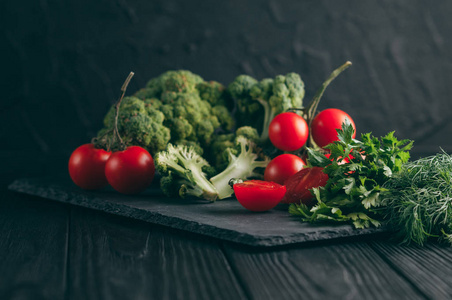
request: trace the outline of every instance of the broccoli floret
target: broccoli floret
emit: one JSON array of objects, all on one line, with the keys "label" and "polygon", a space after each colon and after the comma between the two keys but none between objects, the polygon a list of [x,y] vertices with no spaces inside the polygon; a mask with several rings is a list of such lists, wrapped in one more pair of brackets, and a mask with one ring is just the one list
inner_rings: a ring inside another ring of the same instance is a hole
[{"label": "broccoli floret", "polygon": [[235,134],[231,133],[229,134],[220,134],[216,135],[210,145],[206,154],[206,157],[216,169],[221,170],[226,169],[228,162],[228,153],[225,149],[234,148],[236,143],[234,142]]},{"label": "broccoli floret", "polygon": [[[132,96],[123,98],[120,108],[118,118],[118,130],[124,142],[128,145],[138,145],[148,150],[152,155],[160,151],[165,149],[170,139],[170,131],[163,123],[165,118],[163,113],[151,106],[149,102],[144,102],[138,98]],[[115,108],[113,105],[103,120],[105,127],[98,132],[98,140],[105,140],[104,148],[109,148],[114,145],[106,145],[113,139],[113,130],[115,119]]]},{"label": "broccoli floret", "polygon": [[242,136],[253,142],[257,144],[259,140],[259,135],[256,129],[250,126],[243,126],[239,128],[238,128],[235,133],[237,140],[237,137]]},{"label": "broccoli floret", "polygon": [[[303,103],[304,94],[305,94],[304,84],[299,75],[295,73],[290,73],[284,76],[280,74],[273,79],[268,78],[258,81],[247,75],[240,75],[227,87],[233,98],[237,101],[239,114],[242,114],[241,119],[248,120],[247,124],[257,128],[263,128],[260,132],[260,143],[265,143],[268,139],[268,128],[271,121],[276,115],[285,111],[292,107],[301,108]],[[256,118],[254,114],[259,108],[263,110],[264,120]],[[258,120],[261,124],[260,126],[256,125],[253,120]]]},{"label": "broccoli floret", "polygon": [[149,97],[153,97],[160,98],[161,94],[165,92],[187,93],[191,93],[195,92],[197,83],[198,84],[204,80],[198,75],[186,70],[180,70],[176,71],[168,71],[155,78],[152,79],[147,83],[146,88],[148,89]]},{"label": "broccoli floret", "polygon": [[201,100],[198,94],[194,93],[181,93],[167,92],[162,95],[162,102],[163,104],[161,110],[165,116],[166,121],[164,123],[167,127],[171,129],[172,137],[171,142],[175,143],[179,140],[183,139],[195,141],[199,141],[203,146],[209,143],[212,136],[216,128],[220,127],[220,123],[217,117],[213,115],[211,106],[206,102]]},{"label": "broccoli floret", "polygon": [[225,88],[221,83],[214,81],[204,82],[204,81],[197,84],[196,87],[198,89],[200,97],[204,100],[209,102],[212,106],[219,105],[227,105],[225,98],[225,93],[226,89]]},{"label": "broccoli floret", "polygon": [[242,114],[252,114],[257,113],[260,107],[259,104],[254,101],[251,96],[250,93],[253,86],[259,82],[250,76],[246,75],[239,75],[228,85],[228,90],[232,97],[237,100],[238,111]]},{"label": "broccoli floret", "polygon": [[249,125],[260,128],[261,127],[256,125],[262,122],[263,109],[259,103],[253,100],[250,94],[251,88],[259,82],[257,80],[248,75],[238,75],[228,86],[227,91],[231,97],[235,100],[236,104],[236,111],[235,116],[238,126]]},{"label": "broccoli floret", "polygon": [[211,144],[208,152],[206,157],[218,170],[222,170],[228,166],[229,160],[229,151],[236,156],[240,151],[240,147],[237,141],[238,136],[242,136],[254,143],[257,144],[259,139],[259,135],[256,129],[252,127],[248,126],[242,126],[235,131],[235,133],[225,134],[221,134],[215,135]]},{"label": "broccoli floret", "polygon": [[158,153],[156,157],[156,166],[159,173],[164,175],[161,180],[161,188],[166,195],[174,195],[176,189],[181,197],[193,196],[211,201],[215,201],[218,197],[218,193],[212,183],[207,180],[206,175],[202,168],[210,168],[209,163],[196,152],[194,148],[182,145],[175,145],[169,144],[167,150]]},{"label": "broccoli floret", "polygon": [[219,199],[230,197],[233,193],[233,189],[229,184],[230,179],[237,178],[246,179],[256,177],[261,177],[260,173],[256,172],[256,169],[260,168],[264,169],[270,161],[266,156],[264,160],[259,160],[258,149],[256,144],[247,139],[243,136],[238,136],[236,141],[240,148],[240,153],[236,154],[233,154],[232,149],[228,147],[229,163],[226,169],[219,174],[209,179],[217,190],[219,195]]},{"label": "broccoli floret", "polygon": [[[234,123],[230,111],[223,104],[224,87],[220,84],[215,82],[204,82],[201,77],[185,70],[179,71],[169,71],[154,79],[150,80],[147,86],[148,92],[140,92],[147,97],[157,97],[161,102],[160,109],[165,116],[164,125],[171,129],[171,142],[176,144],[181,140],[185,140],[197,142],[203,147],[209,144],[216,130],[222,128],[227,131],[233,127]],[[211,104],[215,104],[214,108]]]},{"label": "broccoli floret", "polygon": [[236,141],[241,150],[236,155],[229,151],[229,163],[224,171],[208,179],[214,171],[208,162],[195,151],[193,147],[182,145],[175,145],[169,144],[167,150],[158,153],[156,157],[156,166],[159,173],[163,176],[161,180],[161,188],[166,195],[173,196],[177,194],[182,197],[192,196],[212,201],[229,197],[233,194],[233,190],[229,184],[229,180],[233,178],[239,178],[246,179],[258,175],[256,169],[266,167],[270,159],[259,160],[258,149],[254,143],[242,136],[239,136]]},{"label": "broccoli floret", "polygon": [[217,106],[212,107],[212,113],[217,119],[218,120],[223,131],[229,132],[233,129],[235,125],[235,121],[230,112],[225,106],[219,105],[215,105]]}]

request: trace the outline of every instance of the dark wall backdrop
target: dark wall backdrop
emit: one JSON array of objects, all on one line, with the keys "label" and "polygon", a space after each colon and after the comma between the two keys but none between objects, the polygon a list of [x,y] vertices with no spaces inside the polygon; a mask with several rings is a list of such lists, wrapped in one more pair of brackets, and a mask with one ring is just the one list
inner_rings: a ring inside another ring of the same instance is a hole
[{"label": "dark wall backdrop", "polygon": [[359,133],[371,131],[377,136],[395,130],[398,137],[416,140],[414,156],[436,153],[441,147],[452,153],[452,105],[450,99],[452,92],[452,2],[411,0],[343,1],[231,0],[227,1],[137,0],[46,0],[24,1],[2,0],[0,6],[1,74],[0,138],[3,151],[36,151],[40,153],[69,153],[77,146],[88,141],[101,126],[103,117],[110,105],[117,100],[122,82],[131,70],[136,74],[129,88],[129,94],[146,84],[148,79],[170,69],[188,69],[208,80],[215,80],[227,84],[237,75],[245,73],[260,79],[290,72],[298,72],[305,82],[307,90],[306,102],[311,99],[315,91],[332,70],[348,60],[354,64],[328,88],[319,108],[335,107],[345,110],[355,119]]}]

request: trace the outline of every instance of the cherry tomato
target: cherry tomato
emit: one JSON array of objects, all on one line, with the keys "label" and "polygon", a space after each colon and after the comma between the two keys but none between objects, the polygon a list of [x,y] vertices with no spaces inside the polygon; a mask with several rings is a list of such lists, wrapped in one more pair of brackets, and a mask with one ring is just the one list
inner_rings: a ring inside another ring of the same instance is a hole
[{"label": "cherry tomato", "polygon": [[318,146],[322,148],[331,143],[338,140],[337,133],[336,129],[341,129],[343,124],[347,120],[351,123],[355,131],[353,135],[354,139],[356,135],[356,129],[355,124],[351,117],[348,114],[341,110],[333,108],[331,108],[322,111],[316,115],[312,121],[311,126],[311,131],[312,137],[314,141]]},{"label": "cherry tomato", "polygon": [[110,185],[117,191],[124,194],[136,194],[145,190],[151,183],[155,174],[154,160],[147,150],[138,146],[131,146],[122,151],[113,152],[107,162],[105,168],[105,174]]},{"label": "cherry tomato", "polygon": [[264,181],[271,181],[283,185],[286,180],[291,176],[299,171],[306,165],[303,160],[299,157],[295,155],[291,154],[283,154],[278,156],[271,160],[271,161],[267,166],[264,173]]},{"label": "cherry tomato", "polygon": [[319,167],[311,167],[309,168],[305,168],[301,170],[289,178],[285,183],[287,191],[284,197],[281,202],[284,203],[302,203],[306,205],[311,206],[314,202],[314,196],[311,194],[310,189],[321,186],[325,186],[328,180],[328,175],[323,172],[323,168]]},{"label": "cherry tomato", "polygon": [[68,168],[70,176],[74,183],[81,188],[91,190],[102,188],[108,184],[104,171],[106,163],[112,153],[104,150],[95,148],[93,144],[84,144],[74,150],[69,159]]},{"label": "cherry tomato", "polygon": [[242,206],[249,210],[257,212],[265,211],[269,210],[273,208],[280,202],[284,195],[286,191],[286,187],[282,185],[273,182],[269,182],[260,180],[249,180],[242,183],[238,183],[233,185],[234,192],[237,199]]},{"label": "cherry tomato", "polygon": [[275,147],[281,150],[286,151],[294,151],[299,149],[304,146],[308,138],[309,132],[308,125],[304,118],[292,112],[286,112],[277,115],[271,122],[269,126],[269,136],[270,140]]}]

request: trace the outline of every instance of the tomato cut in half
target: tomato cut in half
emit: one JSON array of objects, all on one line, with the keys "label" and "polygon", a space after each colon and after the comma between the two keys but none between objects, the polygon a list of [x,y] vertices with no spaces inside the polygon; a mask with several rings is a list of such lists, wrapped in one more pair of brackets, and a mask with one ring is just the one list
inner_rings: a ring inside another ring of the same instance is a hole
[{"label": "tomato cut in half", "polygon": [[258,212],[267,211],[275,207],[281,200],[283,198],[286,191],[286,187],[282,185],[273,182],[269,182],[260,180],[249,180],[241,183],[237,183],[233,185],[233,189],[236,197],[240,204],[248,210]]},{"label": "tomato cut in half", "polygon": [[314,196],[311,194],[310,189],[322,186],[325,186],[329,178],[327,174],[323,172],[323,168],[319,167],[312,167],[308,168],[305,168],[295,174],[288,179],[285,183],[287,191],[281,202],[284,203],[302,203],[308,206],[312,206],[314,202]]}]

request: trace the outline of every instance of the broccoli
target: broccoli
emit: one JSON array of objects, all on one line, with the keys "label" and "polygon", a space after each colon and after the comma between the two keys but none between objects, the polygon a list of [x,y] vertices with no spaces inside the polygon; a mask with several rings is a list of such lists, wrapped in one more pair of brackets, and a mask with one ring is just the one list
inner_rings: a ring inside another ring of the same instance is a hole
[{"label": "broccoli", "polygon": [[[273,79],[269,77],[258,82],[248,75],[240,75],[227,87],[231,95],[238,102],[238,112],[241,116],[241,120],[248,119],[247,124],[257,128],[261,126],[260,137],[260,143],[265,143],[268,139],[268,128],[271,121],[276,115],[285,111],[291,108],[302,108],[303,100],[305,93],[304,84],[299,75],[295,73],[290,73],[284,76],[280,74]],[[256,112],[260,114],[259,107],[263,108],[264,120],[253,117]],[[254,120],[258,120],[261,125],[259,126],[254,123]]]},{"label": "broccoli", "polygon": [[181,70],[179,71],[168,71],[156,78],[150,80],[145,89],[137,92],[143,97],[150,98],[156,98],[161,101],[161,105],[158,109],[165,115],[164,125],[170,129],[171,133],[171,138],[170,142],[174,144],[187,143],[184,141],[189,141],[193,143],[198,143],[199,147],[206,147],[217,129],[222,128],[227,131],[233,128],[234,122],[229,110],[225,107],[224,92],[225,88],[219,83],[215,82],[206,82],[199,76],[188,71]]},{"label": "broccoli", "polygon": [[229,183],[230,179],[237,178],[246,179],[256,177],[260,177],[260,173],[256,172],[256,168],[265,168],[271,160],[267,157],[263,160],[257,160],[260,156],[256,153],[257,148],[255,143],[247,139],[243,136],[238,136],[236,141],[240,148],[240,153],[236,154],[233,154],[232,150],[229,150],[229,163],[225,170],[211,178],[210,180],[217,190],[219,194],[219,199],[229,197],[233,194],[233,190]]},{"label": "broccoli", "polygon": [[212,114],[217,118],[220,123],[221,128],[227,131],[231,131],[235,124],[235,122],[231,114],[231,110],[233,109],[233,103],[232,99],[229,99],[226,89],[222,84],[215,81],[211,81],[207,82],[202,82],[197,84],[196,87],[202,100],[207,101],[212,107]]},{"label": "broccoli", "polygon": [[199,92],[199,94],[201,98],[206,100],[213,106],[217,105],[221,105],[223,106],[228,105],[227,100],[226,102],[225,96],[226,88],[220,83],[215,81],[211,81],[207,82],[203,81],[196,85],[196,88]]},{"label": "broccoli", "polygon": [[203,169],[210,167],[209,163],[196,152],[193,147],[182,145],[175,145],[169,144],[166,151],[159,152],[156,157],[156,166],[159,174],[166,174],[160,180],[162,191],[169,196],[174,196],[177,190],[180,197],[193,196],[203,198],[210,201],[215,201],[218,197],[218,193],[214,186],[207,180],[205,171]]},{"label": "broccoli", "polygon": [[259,139],[259,135],[256,129],[252,127],[248,126],[244,126],[237,129],[235,133],[221,134],[215,135],[208,149],[206,157],[217,169],[222,170],[228,166],[229,160],[229,152],[236,155],[240,152],[241,148],[237,141],[238,136],[242,136],[254,143],[257,144]]},{"label": "broccoli", "polygon": [[[231,132],[235,124],[232,116],[227,106],[231,106],[231,99],[227,96],[226,88],[216,81],[206,82],[200,76],[185,70],[168,71],[148,81],[145,87],[137,91],[133,96],[124,98],[120,108],[119,117],[119,129],[124,141],[127,145],[137,145],[146,148],[153,156],[158,152],[165,149],[168,143],[187,145],[192,145],[200,155],[204,154],[204,149],[209,146],[214,136],[218,133]],[[114,124],[115,107],[113,106],[107,114],[104,120],[104,128],[99,131],[97,140],[106,139],[112,131]]]},{"label": "broccoli", "polygon": [[268,157],[263,160],[258,160],[257,148],[255,144],[243,136],[239,136],[236,141],[240,148],[240,153],[234,154],[229,150],[229,163],[224,171],[211,177],[213,170],[209,163],[190,146],[169,144],[167,150],[159,152],[156,157],[156,166],[158,171],[162,176],[160,183],[161,188],[164,193],[169,196],[173,196],[177,194],[182,198],[192,196],[212,201],[229,197],[233,194],[233,190],[229,184],[230,179],[235,178],[239,178],[246,179],[257,175],[256,168],[265,168],[269,161]]},{"label": "broccoli", "polygon": [[[170,139],[170,130],[162,124],[165,118],[163,113],[152,106],[148,105],[151,100],[145,102],[135,97],[131,96],[123,98],[118,117],[118,130],[124,142],[129,145],[139,145],[146,149],[151,153],[156,153],[165,149]],[[110,144],[113,138],[113,130],[115,118],[115,107],[113,106],[104,118],[104,123],[105,127],[98,132],[98,140],[104,148],[112,148]]]}]

